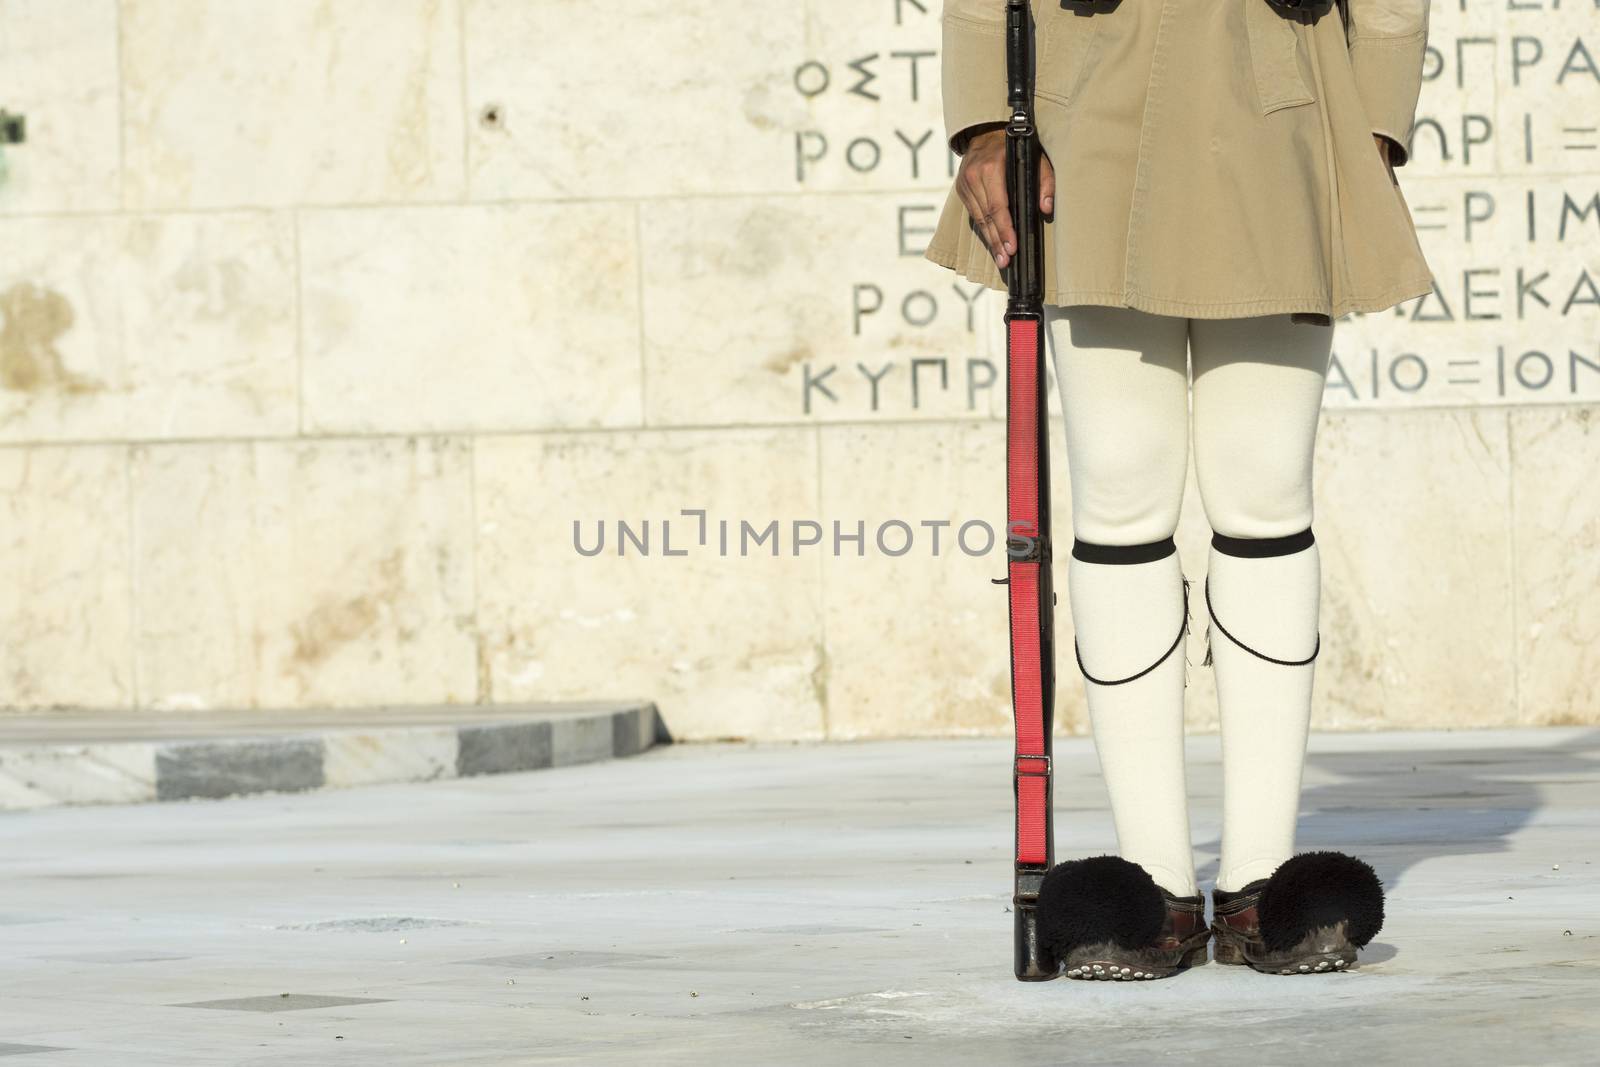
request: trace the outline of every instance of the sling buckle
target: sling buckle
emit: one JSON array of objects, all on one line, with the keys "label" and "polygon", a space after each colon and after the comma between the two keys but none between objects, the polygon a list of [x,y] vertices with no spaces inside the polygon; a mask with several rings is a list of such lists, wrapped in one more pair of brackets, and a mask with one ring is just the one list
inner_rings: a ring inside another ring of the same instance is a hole
[{"label": "sling buckle", "polygon": [[1048,777],[1051,772],[1051,758],[1046,755],[1016,755],[1015,773],[1019,776],[1031,776]]}]

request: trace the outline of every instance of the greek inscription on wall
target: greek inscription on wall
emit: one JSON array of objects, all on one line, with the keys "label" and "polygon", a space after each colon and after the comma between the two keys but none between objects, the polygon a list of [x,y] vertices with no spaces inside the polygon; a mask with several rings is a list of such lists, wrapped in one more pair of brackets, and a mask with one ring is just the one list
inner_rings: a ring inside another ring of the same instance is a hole
[{"label": "greek inscription on wall", "polygon": [[[1328,407],[1443,406],[1600,401],[1600,0],[1435,0],[1410,161],[1397,175],[1435,277],[1435,293],[1382,313],[1349,316],[1339,323],[1326,397]],[[804,365],[797,400],[800,415],[850,418],[937,412],[992,416],[998,412],[999,352],[992,337],[1005,297],[920,259],[959,161],[946,147],[939,117],[939,0],[880,0],[891,16],[874,24],[876,39],[859,39],[804,59],[793,69],[792,90],[808,101],[829,98],[829,122],[795,133],[790,147],[798,190],[815,189],[853,173],[899,192],[886,199],[893,243],[867,248],[837,273],[839,315],[854,352]],[[909,339],[932,332],[953,341],[946,357],[901,355]]]}]

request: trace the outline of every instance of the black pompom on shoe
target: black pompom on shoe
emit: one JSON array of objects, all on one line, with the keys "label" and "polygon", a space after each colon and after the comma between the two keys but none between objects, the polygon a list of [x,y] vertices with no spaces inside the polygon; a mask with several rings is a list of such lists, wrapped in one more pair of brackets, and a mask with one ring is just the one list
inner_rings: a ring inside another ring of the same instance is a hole
[{"label": "black pompom on shoe", "polygon": [[1039,891],[1040,941],[1061,959],[1071,950],[1084,945],[1107,943],[1131,950],[1150,943],[1159,935],[1166,907],[1160,889],[1143,867],[1116,856],[1104,855],[1059,863],[1046,874]]},{"label": "black pompom on shoe", "polygon": [[1164,978],[1205,961],[1210,932],[1205,923],[1202,897],[1173,897],[1160,888],[1141,866],[1116,856],[1104,855],[1059,863],[1045,875],[1037,898],[1040,945],[1060,962],[1068,977],[1105,980],[1139,980]]},{"label": "black pompom on shoe", "polygon": [[1259,916],[1262,940],[1269,951],[1284,952],[1311,936],[1317,929],[1343,926],[1343,937],[1358,948],[1367,945],[1381,929],[1384,916],[1384,897],[1381,883],[1374,869],[1361,859],[1335,851],[1316,851],[1295,855],[1276,869],[1262,891]]},{"label": "black pompom on shoe", "polygon": [[1371,866],[1356,857],[1334,851],[1300,853],[1280,865],[1269,878],[1257,880],[1234,892],[1213,890],[1213,931],[1217,939],[1217,962],[1248,965],[1259,971],[1283,975],[1344,970],[1354,965],[1358,949],[1368,944],[1381,928],[1384,916],[1383,886]]}]

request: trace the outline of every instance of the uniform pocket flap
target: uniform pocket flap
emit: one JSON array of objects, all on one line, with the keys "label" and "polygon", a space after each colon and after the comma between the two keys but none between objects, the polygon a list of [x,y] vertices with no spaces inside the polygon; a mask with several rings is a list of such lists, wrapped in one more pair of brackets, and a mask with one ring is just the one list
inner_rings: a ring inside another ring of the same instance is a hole
[{"label": "uniform pocket flap", "polygon": [[1292,23],[1266,0],[1243,0],[1250,56],[1259,103],[1263,115],[1282,108],[1315,102],[1302,71],[1298,36]]}]

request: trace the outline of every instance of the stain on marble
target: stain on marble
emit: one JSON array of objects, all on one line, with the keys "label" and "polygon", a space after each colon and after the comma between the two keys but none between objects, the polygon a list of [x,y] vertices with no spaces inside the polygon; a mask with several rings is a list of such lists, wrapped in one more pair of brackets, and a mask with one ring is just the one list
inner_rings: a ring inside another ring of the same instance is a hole
[{"label": "stain on marble", "polygon": [[62,217],[0,220],[0,340],[0,440],[14,442],[270,436],[294,432],[298,418],[293,223],[288,213],[245,212],[187,215]]},{"label": "stain on marble", "polygon": [[333,996],[293,993],[279,993],[252,997],[235,998],[174,1004],[169,1006],[221,1010],[272,1013],[370,1004],[389,1003],[390,999]]},{"label": "stain on marble", "polygon": [[279,707],[472,702],[476,696],[477,636],[472,612],[471,449],[466,442],[448,438],[388,438],[361,440],[140,447],[133,458],[139,574],[141,675],[152,707]]},{"label": "stain on marble", "polygon": [[75,314],[69,299],[57,290],[30,283],[18,283],[0,293],[0,387],[21,392],[32,392],[53,389],[71,394],[93,392],[104,386],[67,369],[56,342],[74,326]]},{"label": "stain on marble", "polygon": [[356,597],[334,600],[323,600],[305,616],[289,625],[293,645],[292,659],[296,664],[311,667],[323,662],[339,648],[359,639],[377,624],[382,606],[392,604],[403,591],[404,551],[397,549],[375,561],[369,580],[363,585],[370,591]]}]

